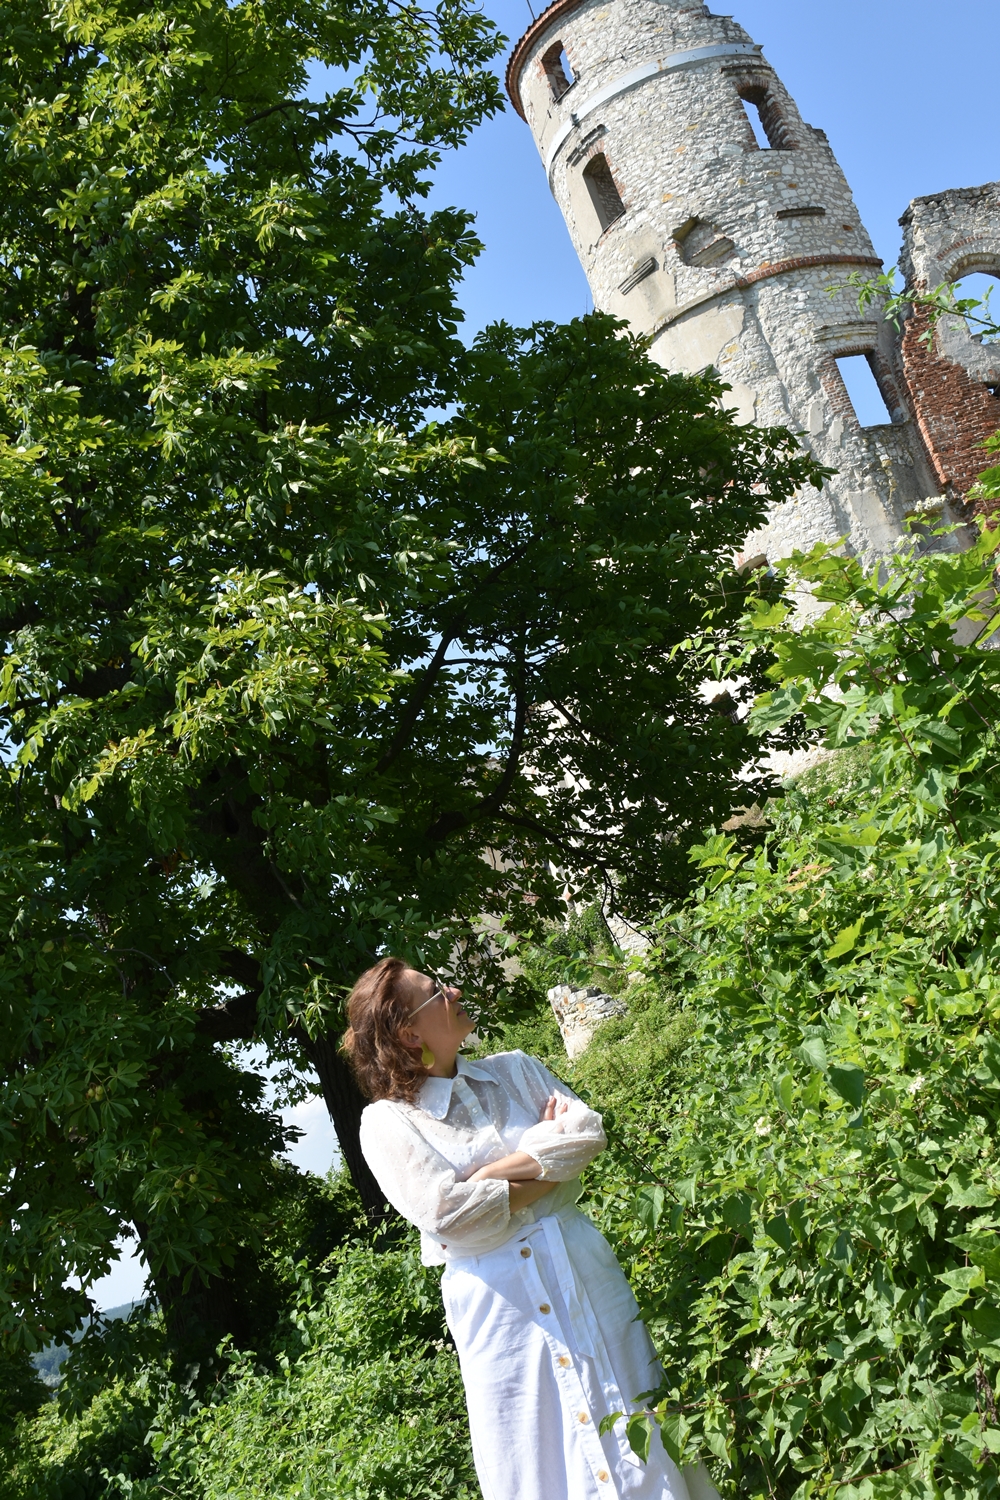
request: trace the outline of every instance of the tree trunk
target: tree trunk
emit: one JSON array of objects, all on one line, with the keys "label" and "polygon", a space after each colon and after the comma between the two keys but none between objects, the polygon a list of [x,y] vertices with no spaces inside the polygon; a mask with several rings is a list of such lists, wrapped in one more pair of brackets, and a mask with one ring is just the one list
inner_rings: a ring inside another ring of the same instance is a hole
[{"label": "tree trunk", "polygon": [[325,1102],[333,1123],[340,1149],[369,1219],[374,1224],[383,1224],[392,1213],[376,1180],[361,1153],[359,1135],[361,1114],[367,1102],[358,1087],[348,1064],[339,1051],[339,1038],[333,1035],[304,1039],[305,1050],[319,1077]]},{"label": "tree trunk", "polygon": [[[162,1313],[173,1360],[187,1379],[195,1369],[202,1385],[213,1378],[218,1366],[216,1351],[222,1339],[230,1335],[238,1348],[249,1348],[253,1343],[245,1298],[241,1295],[243,1280],[256,1269],[256,1259],[244,1251],[239,1265],[228,1268],[223,1274],[210,1277],[206,1286],[195,1276],[187,1287],[183,1273],[171,1274],[164,1270],[149,1276],[147,1294],[151,1292]],[[142,1220],[133,1220],[140,1244],[145,1248],[149,1238],[148,1225]]]}]

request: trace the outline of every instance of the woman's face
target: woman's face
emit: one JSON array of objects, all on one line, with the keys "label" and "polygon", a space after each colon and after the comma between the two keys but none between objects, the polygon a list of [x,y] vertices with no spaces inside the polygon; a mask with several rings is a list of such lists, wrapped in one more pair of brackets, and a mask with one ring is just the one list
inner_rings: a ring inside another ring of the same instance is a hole
[{"label": "woman's face", "polygon": [[461,1001],[461,989],[410,969],[404,972],[410,1018],[402,1039],[409,1045],[412,1039],[417,1046],[426,1046],[438,1060],[454,1059],[461,1044],[474,1029],[474,1023]]}]

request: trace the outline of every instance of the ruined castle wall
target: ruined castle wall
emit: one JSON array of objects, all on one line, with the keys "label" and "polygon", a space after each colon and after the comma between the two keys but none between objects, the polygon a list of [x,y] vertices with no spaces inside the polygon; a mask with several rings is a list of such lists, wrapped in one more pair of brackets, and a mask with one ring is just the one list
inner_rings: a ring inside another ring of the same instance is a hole
[{"label": "ruined castle wall", "polygon": [[[912,416],[896,341],[876,308],[861,314],[854,290],[828,291],[854,271],[869,277],[880,267],[846,180],[822,132],[808,126],[757,46],[736,22],[680,0],[556,0],[515,48],[507,78],[513,99],[534,131],[543,164],[600,308],[609,310],[652,339],[651,355],[672,370],[718,369],[733,390],[727,399],[742,421],[791,426],[820,461],[839,472],[820,492],[809,490],[774,511],[765,530],[746,540],[746,555],[786,556],[794,547],[847,536],[853,549],[866,557],[884,555],[901,539],[905,517],[921,510],[941,489]],[[861,429],[836,364],[839,354],[868,355],[893,419],[885,427]],[[587,180],[603,159],[623,211],[608,223]],[[553,87],[553,56],[562,46],[573,78],[565,93]],[[758,106],[771,146],[760,150],[743,103]]]},{"label": "ruined castle wall", "polygon": [[[916,417],[940,484],[959,500],[967,496],[984,468],[997,460],[983,451],[982,444],[1000,428],[1000,345],[980,343],[962,318],[944,316],[929,340],[929,315],[925,309],[915,308],[905,324],[902,343],[902,362]],[[980,270],[1000,276],[1000,182],[976,188],[955,190],[915,200],[900,221],[905,231],[901,264],[908,288],[926,292]],[[974,500],[969,507],[973,512],[981,508]]]}]

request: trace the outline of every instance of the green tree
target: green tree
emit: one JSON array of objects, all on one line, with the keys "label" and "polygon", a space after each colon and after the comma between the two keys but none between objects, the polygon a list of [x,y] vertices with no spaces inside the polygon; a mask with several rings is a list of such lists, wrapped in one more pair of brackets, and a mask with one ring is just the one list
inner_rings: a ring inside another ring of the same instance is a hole
[{"label": "green tree", "polygon": [[[711,611],[723,631],[743,597],[728,558],[765,509],[817,475],[788,434],[735,427],[713,382],[667,377],[609,318],[485,336],[468,355],[456,339],[455,283],[476,249],[462,213],[423,214],[417,204],[435,155],[496,106],[495,35],[471,7],[184,1],[165,11],[79,0],[6,6],[0,80],[5,211],[0,228],[0,533],[4,768],[0,779],[4,1193],[0,1327],[29,1346],[60,1336],[88,1310],[84,1287],[107,1268],[116,1236],[134,1226],[178,1346],[247,1336],[241,1294],[275,1216],[279,1124],[241,1047],[258,1042],[278,1066],[314,1065],[348,1163],[370,1212],[381,1202],[357,1149],[358,1094],[336,1049],[344,984],[385,945],[426,964],[487,962],[481,917],[515,912],[523,926],[552,910],[561,887],[614,888],[633,910],[683,883],[681,851],[697,826],[745,798],[746,735],[731,713],[706,706],[697,675],[671,652]],[[308,61],[332,69],[324,96],[306,99]],[[424,425],[425,411],[454,403],[447,423]]]}]

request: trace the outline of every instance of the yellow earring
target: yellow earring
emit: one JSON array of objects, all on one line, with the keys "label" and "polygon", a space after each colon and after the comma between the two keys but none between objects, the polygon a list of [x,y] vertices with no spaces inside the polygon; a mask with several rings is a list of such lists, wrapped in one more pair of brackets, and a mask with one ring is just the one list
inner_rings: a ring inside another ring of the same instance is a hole
[{"label": "yellow earring", "polygon": [[421,1052],[421,1061],[423,1066],[430,1068],[434,1066],[436,1060],[432,1051],[427,1046],[424,1042]]}]

